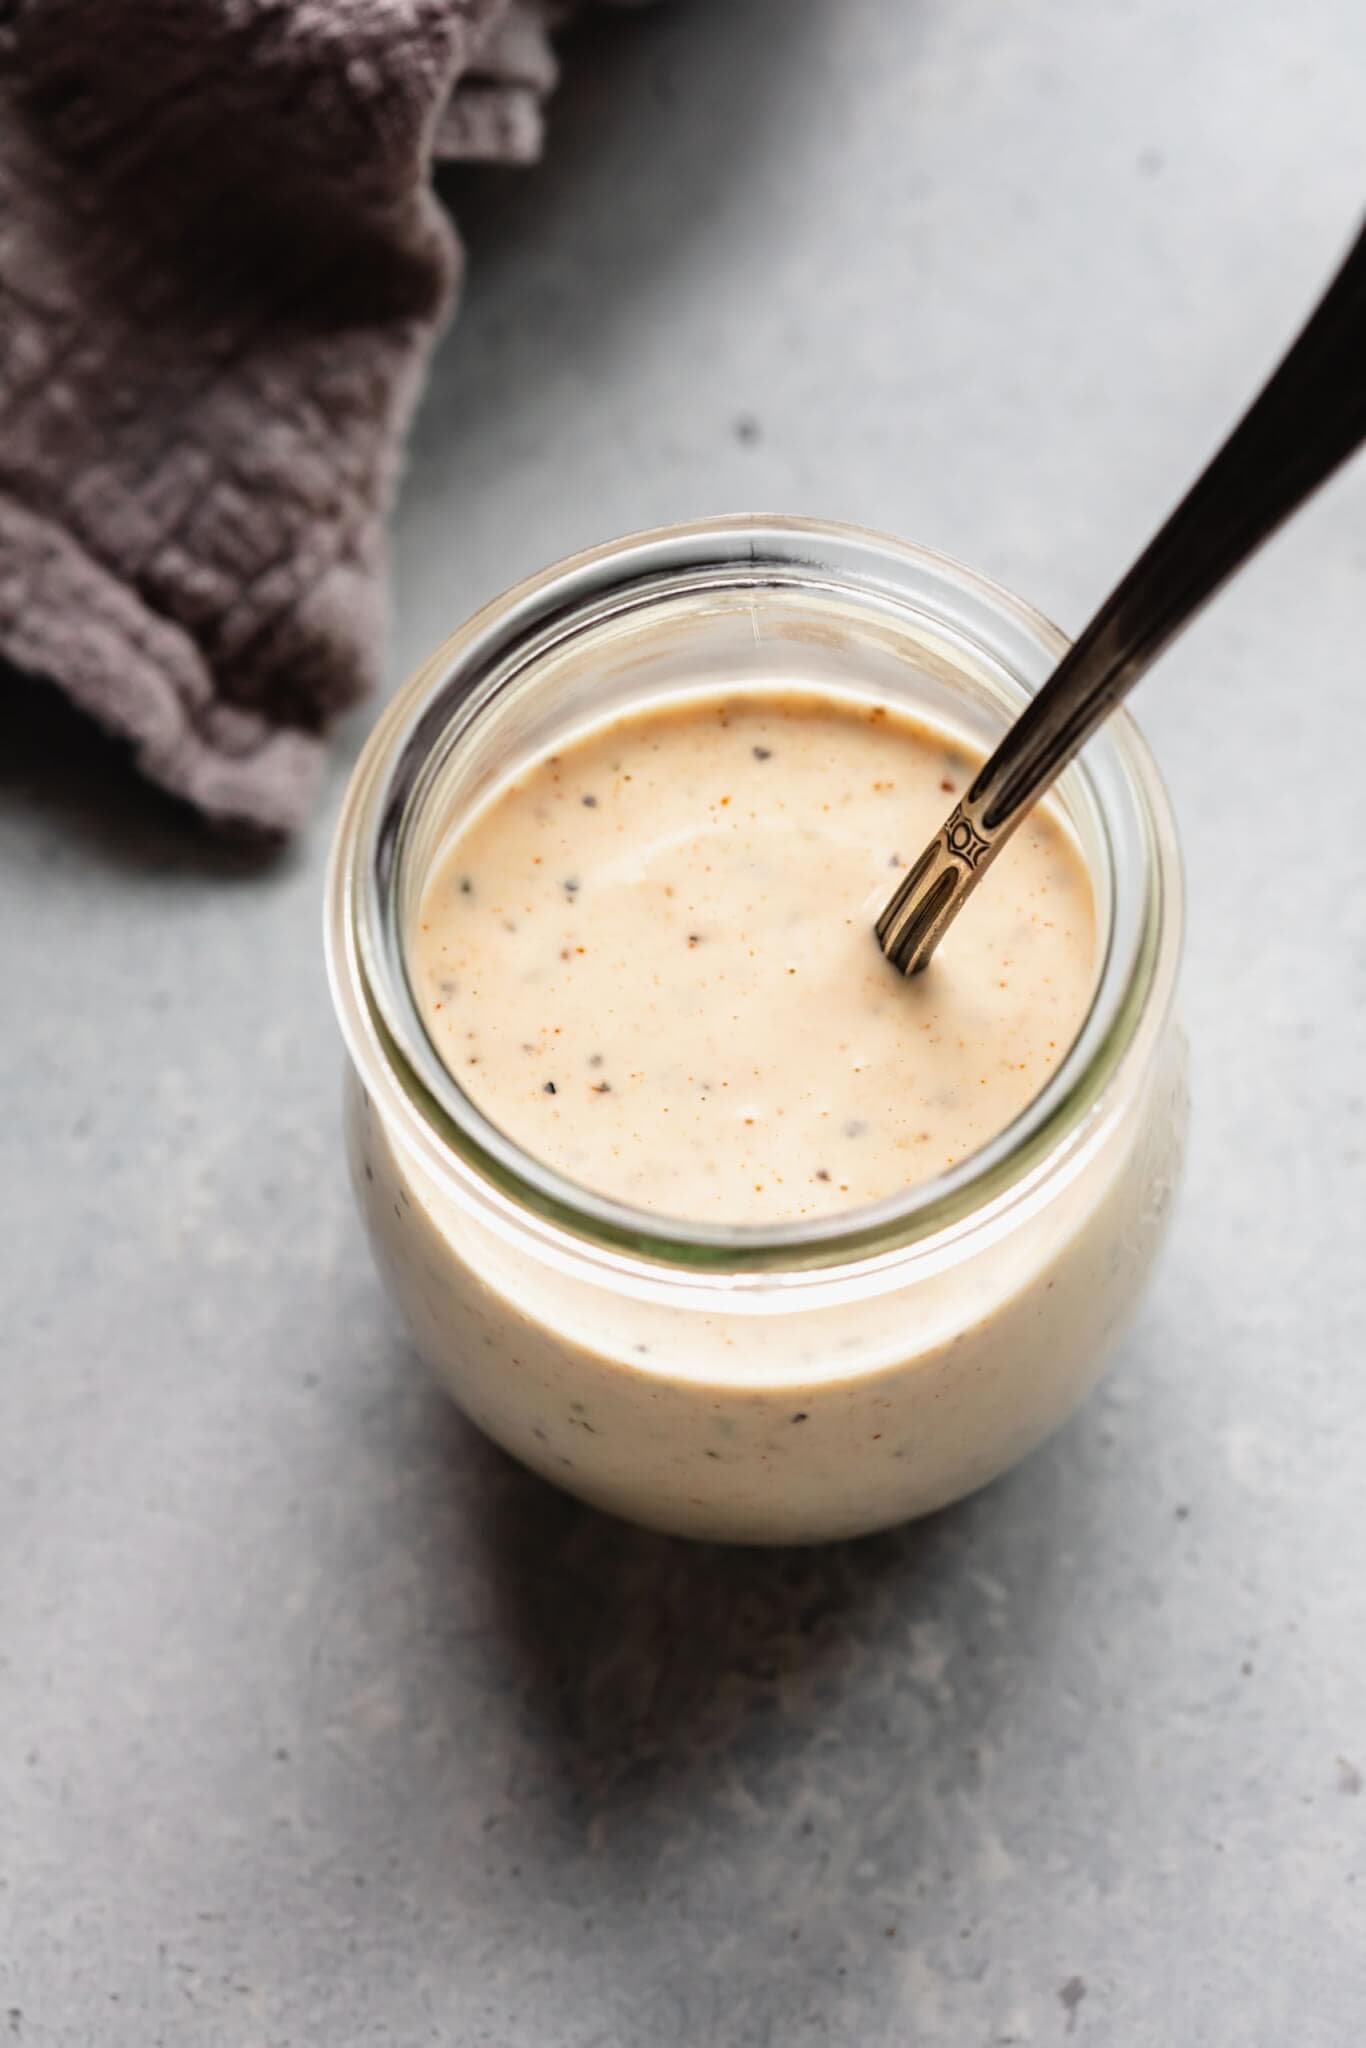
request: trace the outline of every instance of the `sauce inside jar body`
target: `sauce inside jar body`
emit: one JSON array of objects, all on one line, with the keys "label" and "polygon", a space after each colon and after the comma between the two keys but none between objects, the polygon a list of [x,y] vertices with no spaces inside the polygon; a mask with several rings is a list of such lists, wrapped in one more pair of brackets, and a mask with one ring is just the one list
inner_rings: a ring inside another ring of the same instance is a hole
[{"label": "sauce inside jar body", "polygon": [[474,1422],[529,1467],[599,1507],[676,1534],[734,1542],[805,1542],[855,1536],[938,1508],[992,1479],[1057,1427],[1086,1390],[1137,1299],[1164,1230],[1185,1130],[1184,1045],[1159,1008],[1075,1141],[985,1210],[882,1254],[742,1271],[677,1255],[669,1218],[755,1225],[830,1219],[930,1178],[1010,1124],[1062,1061],[1090,1003],[1099,950],[1091,879],[1067,824],[1047,806],[1020,830],[925,975],[907,984],[880,959],[871,925],[888,892],[976,767],[954,740],[894,708],[801,685],[672,695],[560,739],[558,755],[524,759],[451,823],[422,876],[406,967],[433,1042],[464,1090],[524,1150],[641,1214],[640,1252],[616,1252],[519,1205],[411,1129],[411,1100],[381,1062],[353,1069],[347,1100],[352,1175],[379,1266],[428,1363]]}]

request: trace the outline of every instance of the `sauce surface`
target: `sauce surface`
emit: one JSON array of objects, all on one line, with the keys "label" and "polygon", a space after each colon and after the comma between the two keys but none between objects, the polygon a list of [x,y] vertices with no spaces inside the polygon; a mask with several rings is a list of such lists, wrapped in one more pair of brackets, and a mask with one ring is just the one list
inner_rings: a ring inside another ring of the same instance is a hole
[{"label": "sauce surface", "polygon": [[1018,830],[924,975],[906,982],[883,961],[870,930],[883,901],[979,765],[954,741],[892,710],[802,693],[739,696],[715,692],[646,708],[597,727],[498,786],[443,851],[428,882],[408,949],[413,989],[435,1047],[464,1090],[519,1146],[581,1184],[661,1215],[718,1222],[781,1223],[862,1206],[928,1179],[989,1141],[1038,1093],[1081,1027],[1095,980],[1096,931],[1091,885],[1069,829],[1044,805]]}]

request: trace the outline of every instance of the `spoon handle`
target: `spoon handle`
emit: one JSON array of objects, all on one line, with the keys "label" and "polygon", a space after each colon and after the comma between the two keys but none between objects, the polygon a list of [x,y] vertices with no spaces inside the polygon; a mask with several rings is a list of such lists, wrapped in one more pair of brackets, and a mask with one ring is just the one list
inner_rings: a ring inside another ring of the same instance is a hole
[{"label": "spoon handle", "polygon": [[1027,810],[1202,605],[1257,548],[1366,438],[1366,225],[1309,321],[1241,421],[990,757],[957,807],[901,884],[877,923],[877,935],[889,960],[907,974],[921,970],[968,894]]}]

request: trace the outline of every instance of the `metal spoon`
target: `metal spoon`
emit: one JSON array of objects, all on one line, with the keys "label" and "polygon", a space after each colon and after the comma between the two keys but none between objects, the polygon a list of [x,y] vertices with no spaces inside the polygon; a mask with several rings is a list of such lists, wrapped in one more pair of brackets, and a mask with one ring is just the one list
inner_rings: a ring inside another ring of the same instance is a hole
[{"label": "metal spoon", "polygon": [[982,875],[1023,817],[1099,725],[1210,597],[1258,547],[1366,438],[1366,229],[1364,225],[1345,261],[1310,319],[1248,411],[1176,509],[1002,740],[967,792],[900,884],[876,924],[876,936],[888,960],[907,975],[921,971]]}]

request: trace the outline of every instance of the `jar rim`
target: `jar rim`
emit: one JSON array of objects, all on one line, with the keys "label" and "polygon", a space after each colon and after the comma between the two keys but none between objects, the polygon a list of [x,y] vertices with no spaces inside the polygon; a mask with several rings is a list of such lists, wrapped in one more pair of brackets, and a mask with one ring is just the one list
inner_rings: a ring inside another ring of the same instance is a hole
[{"label": "jar rim", "polygon": [[1025,697],[1037,688],[1069,643],[1046,618],[1002,587],[940,553],[859,527],[787,516],[740,515],[640,533],[576,554],[515,585],[458,628],[400,690],[373,730],[353,772],[336,828],[326,891],[325,944],[334,1009],[363,1086],[381,1094],[402,1139],[459,1200],[491,1203],[505,1225],[532,1227],[544,1240],[685,1275],[813,1275],[924,1250],[978,1229],[1055,1174],[1083,1147],[1146,1020],[1161,1024],[1170,1005],[1181,941],[1182,876],[1170,808],[1153,759],[1128,714],[1114,713],[1070,768],[1100,827],[1110,893],[1104,952],[1087,1018],[1045,1086],[1003,1131],[947,1171],[878,1202],[832,1215],[781,1224],[717,1224],[662,1216],[580,1186],[515,1144],[469,1098],[435,1055],[408,988],[396,902],[407,836],[438,752],[458,744],[503,687],[546,647],[588,623],[694,589],[777,586],[917,604],[919,615],[993,657]]}]

